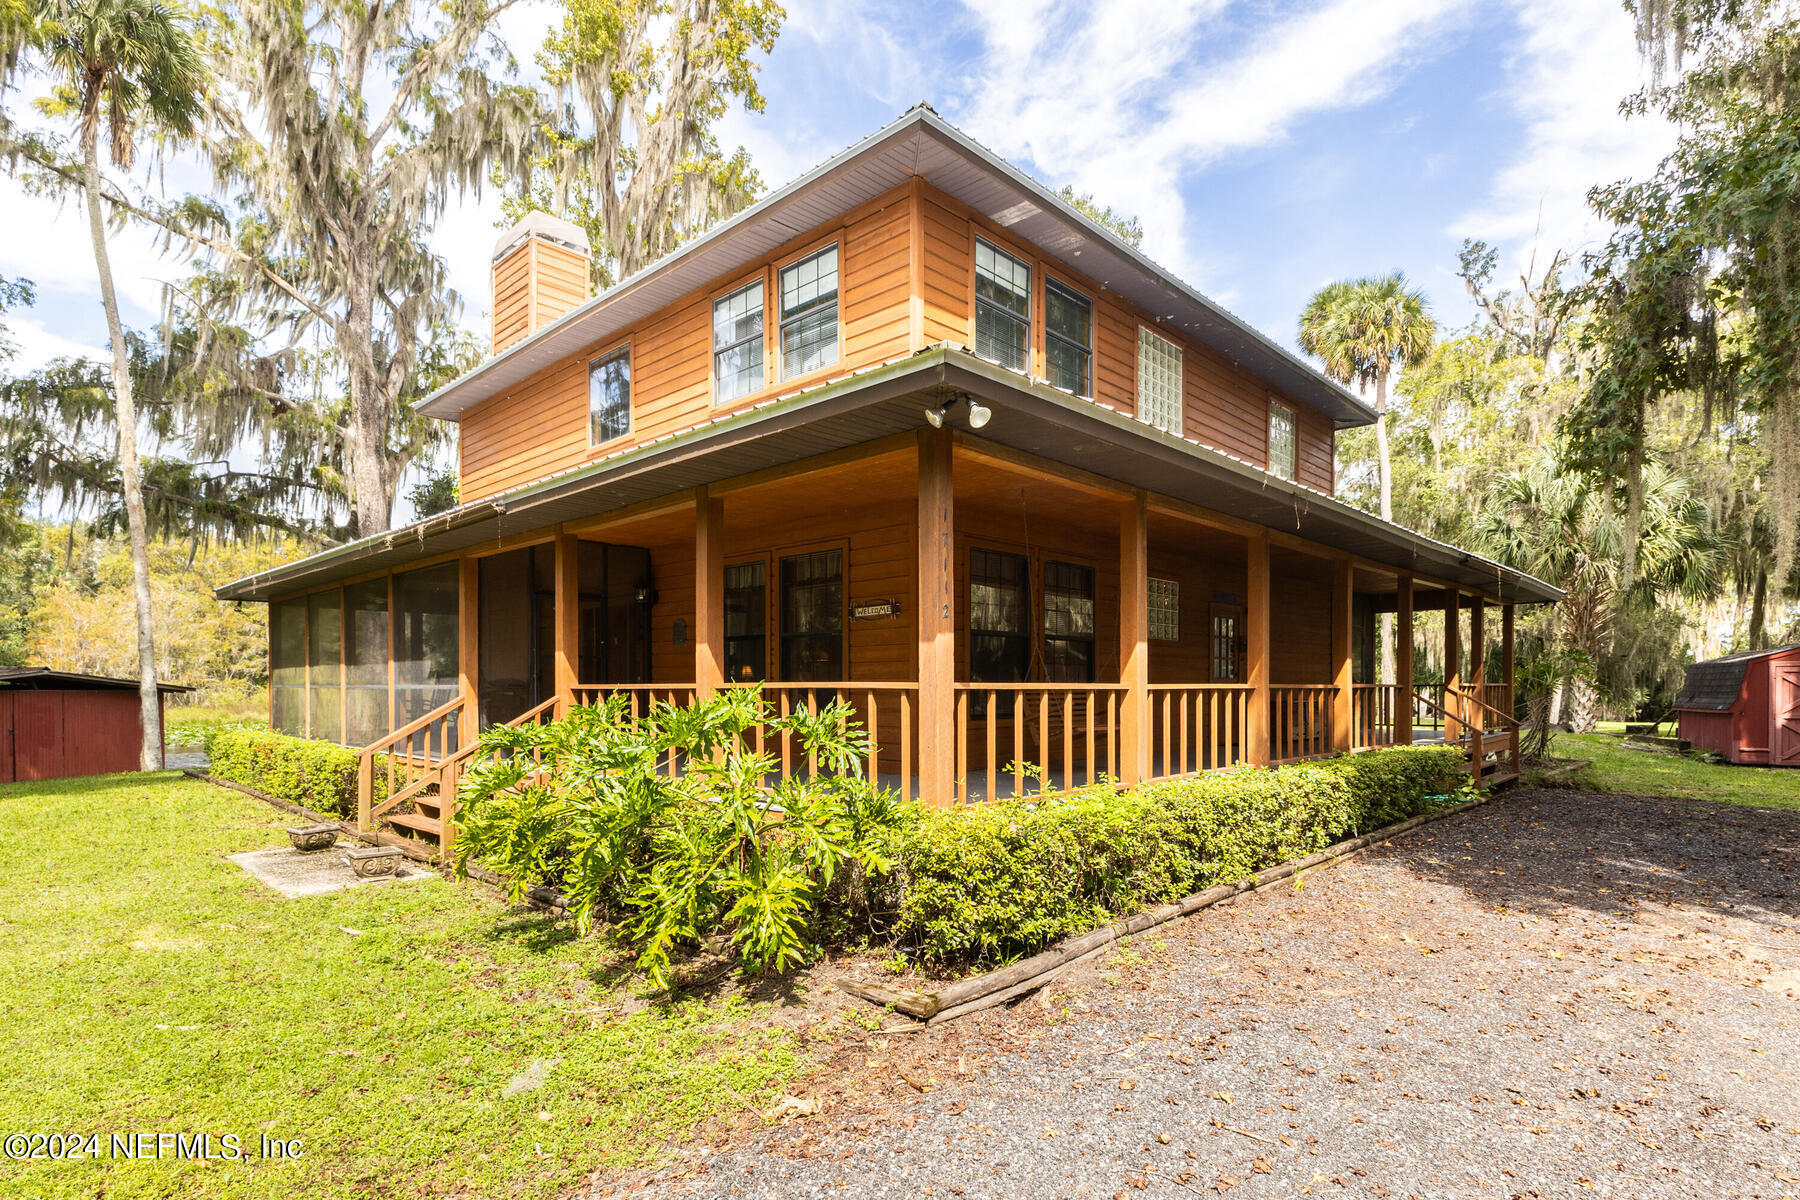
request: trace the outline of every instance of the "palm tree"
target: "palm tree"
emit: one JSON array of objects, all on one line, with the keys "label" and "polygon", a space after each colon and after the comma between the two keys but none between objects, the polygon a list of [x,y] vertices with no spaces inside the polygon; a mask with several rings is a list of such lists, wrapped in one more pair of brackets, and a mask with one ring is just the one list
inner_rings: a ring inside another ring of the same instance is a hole
[{"label": "palm tree", "polygon": [[1722,549],[1703,502],[1694,495],[1688,481],[1655,462],[1645,466],[1643,502],[1644,530],[1639,549],[1639,568],[1628,585],[1624,581],[1625,519],[1610,489],[1596,486],[1582,473],[1561,470],[1552,450],[1543,450],[1522,470],[1499,478],[1482,505],[1474,533],[1477,545],[1500,561],[1548,580],[1568,593],[1556,609],[1549,640],[1557,662],[1586,665],[1579,670],[1562,667],[1567,717],[1576,732],[1591,732],[1597,717],[1597,676],[1606,676],[1615,637],[1629,611],[1643,612],[1675,597],[1703,598],[1714,594]]},{"label": "palm tree", "polygon": [[146,527],[129,348],[120,317],[109,254],[99,142],[105,132],[107,157],[117,169],[130,169],[136,157],[137,139],[150,132],[183,137],[194,133],[208,78],[188,20],[158,0],[31,0],[25,59],[52,77],[56,91],[42,107],[49,115],[70,118],[76,127],[80,158],[73,171],[84,199],[112,355],[112,386],[116,415],[120,475],[133,566],[142,720],[141,765],[146,771],[160,767],[161,745]]},{"label": "palm tree", "polygon": [[1402,272],[1330,283],[1313,296],[1300,317],[1298,338],[1301,348],[1320,359],[1327,376],[1344,385],[1375,386],[1380,512],[1383,520],[1392,520],[1392,484],[1387,424],[1387,381],[1391,371],[1422,360],[1430,352],[1436,333],[1435,322],[1428,312],[1423,292],[1409,285]]}]

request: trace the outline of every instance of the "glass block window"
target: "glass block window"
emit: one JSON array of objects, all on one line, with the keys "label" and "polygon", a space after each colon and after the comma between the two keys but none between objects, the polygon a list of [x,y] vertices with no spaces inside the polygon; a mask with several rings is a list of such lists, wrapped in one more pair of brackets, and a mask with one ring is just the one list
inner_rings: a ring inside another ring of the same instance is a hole
[{"label": "glass block window", "polygon": [[1026,370],[1030,319],[1030,266],[982,240],[976,239],[976,270],[975,353],[980,356],[1015,370]]},{"label": "glass block window", "polygon": [[715,301],[713,308],[715,403],[724,404],[755,392],[764,385],[763,350],[763,284],[758,281]]},{"label": "glass block window", "polygon": [[1179,604],[1179,581],[1149,577],[1148,582],[1148,627],[1150,640],[1176,642],[1180,640]]},{"label": "glass block window", "polygon": [[1092,305],[1088,299],[1052,279],[1047,279],[1045,285],[1046,307],[1046,374],[1051,385],[1081,396],[1091,395],[1092,329]]},{"label": "glass block window", "polygon": [[1138,395],[1138,419],[1161,430],[1179,436],[1182,431],[1182,399],[1181,354],[1179,346],[1140,326],[1139,332]]},{"label": "glass block window", "polygon": [[1293,409],[1271,400],[1269,410],[1268,460],[1270,472],[1284,479],[1292,480],[1296,477],[1297,454],[1296,418]]},{"label": "glass block window", "polygon": [[838,249],[835,244],[783,269],[780,274],[781,311],[782,379],[788,379],[838,362]]},{"label": "glass block window", "polygon": [[1059,682],[1091,682],[1094,678],[1095,622],[1094,571],[1091,567],[1046,560],[1043,577],[1043,625],[1045,678]]},{"label": "glass block window", "polygon": [[782,680],[795,682],[834,681],[843,679],[844,645],[844,599],[843,550],[833,549],[786,557],[780,563],[781,605],[780,649]]},{"label": "glass block window", "polygon": [[725,638],[725,670],[727,681],[748,682],[764,679],[766,675],[767,567],[763,559],[727,566],[724,572],[723,587]]},{"label": "glass block window", "polygon": [[630,357],[628,347],[590,363],[590,445],[598,445],[626,435],[630,430]]}]

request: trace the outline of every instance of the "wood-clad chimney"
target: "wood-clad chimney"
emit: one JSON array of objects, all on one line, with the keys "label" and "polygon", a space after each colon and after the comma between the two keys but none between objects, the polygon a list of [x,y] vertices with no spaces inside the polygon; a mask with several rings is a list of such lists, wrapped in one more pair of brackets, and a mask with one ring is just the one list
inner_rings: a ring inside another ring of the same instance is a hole
[{"label": "wood-clad chimney", "polygon": [[499,354],[549,324],[588,298],[591,260],[588,238],[580,227],[544,212],[531,212],[498,240],[492,259],[492,353]]}]

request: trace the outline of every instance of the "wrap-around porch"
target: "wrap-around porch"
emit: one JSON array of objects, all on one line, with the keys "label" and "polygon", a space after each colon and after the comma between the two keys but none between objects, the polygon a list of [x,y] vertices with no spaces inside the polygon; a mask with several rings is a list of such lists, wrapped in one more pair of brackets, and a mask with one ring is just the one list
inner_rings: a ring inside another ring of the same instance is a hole
[{"label": "wrap-around porch", "polygon": [[[846,700],[874,738],[867,769],[886,785],[931,804],[967,803],[1106,782],[1129,784],[1248,764],[1280,764],[1411,741],[1448,739],[1467,745],[1478,777],[1512,772],[1517,730],[1511,719],[1513,606],[1500,607],[1499,662],[1488,661],[1490,598],[1355,558],[1331,548],[942,429],[927,429],[604,514],[505,537],[440,560],[274,602],[272,712],[276,725],[363,746],[363,818],[439,835],[441,808],[480,728],[623,694],[633,712],[727,688],[760,686],[778,712]],[[795,747],[772,735],[762,741],[779,776],[812,769]]]}]

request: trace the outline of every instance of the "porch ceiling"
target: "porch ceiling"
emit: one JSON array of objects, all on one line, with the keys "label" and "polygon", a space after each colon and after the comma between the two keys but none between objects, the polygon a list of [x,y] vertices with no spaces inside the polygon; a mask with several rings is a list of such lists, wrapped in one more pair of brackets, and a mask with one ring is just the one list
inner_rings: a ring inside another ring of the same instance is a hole
[{"label": "porch ceiling", "polygon": [[[995,413],[978,438],[1240,520],[1291,533],[1390,567],[1522,602],[1553,602],[1562,594],[1548,584],[1380,519],[1198,443],[1160,433],[1121,413],[1034,382],[959,350],[940,347],[595,462],[587,467],[226,584],[215,591],[220,600],[257,600],[465,550],[496,546],[502,539],[672,496],[703,485],[717,484],[920,428],[926,405],[959,392],[981,397]],[[858,487],[852,472],[840,486]]]}]

